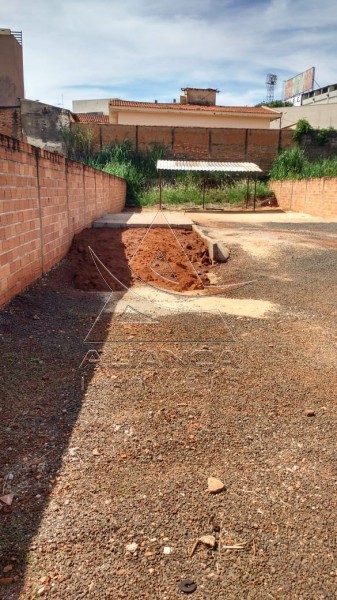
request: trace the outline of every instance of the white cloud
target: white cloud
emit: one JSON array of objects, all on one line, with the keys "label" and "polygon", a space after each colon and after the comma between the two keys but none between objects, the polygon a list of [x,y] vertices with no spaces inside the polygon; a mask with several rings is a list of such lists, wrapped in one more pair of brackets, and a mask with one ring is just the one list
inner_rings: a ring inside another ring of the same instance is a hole
[{"label": "white cloud", "polygon": [[181,85],[220,87],[219,103],[238,104],[253,104],[265,98],[265,76],[269,71],[279,75],[278,97],[281,95],[282,81],[311,66],[316,65],[316,77],[321,85],[337,82],[337,73],[332,59],[337,51],[336,31],[337,17],[334,0],[313,1],[264,0],[204,0],[202,5],[194,0],[123,0],[30,0],[12,0],[10,5],[0,7],[0,26],[23,30],[26,96],[55,104],[60,103],[63,95],[65,104],[70,108],[72,99],[116,96],[124,98],[169,100],[179,95]]}]

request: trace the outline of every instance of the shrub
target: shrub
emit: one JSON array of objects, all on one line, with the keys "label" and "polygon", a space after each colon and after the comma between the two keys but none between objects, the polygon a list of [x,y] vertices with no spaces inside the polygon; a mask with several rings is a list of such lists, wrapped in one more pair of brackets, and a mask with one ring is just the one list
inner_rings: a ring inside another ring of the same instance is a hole
[{"label": "shrub", "polygon": [[93,157],[93,142],[94,134],[91,127],[82,128],[80,125],[76,124],[71,127],[68,125],[61,125],[58,130],[61,138],[65,145],[67,153],[67,157],[71,159],[89,164]]},{"label": "shrub", "polygon": [[304,151],[298,147],[294,147],[285,150],[279,154],[272,164],[270,175],[270,179],[287,179],[298,178],[303,172],[306,159]]},{"label": "shrub", "polygon": [[[128,206],[151,206],[159,202],[158,172],[156,166],[159,159],[171,158],[169,149],[159,144],[153,144],[149,150],[143,151],[136,151],[129,140],[106,147],[99,152],[93,153],[93,134],[90,129],[84,129],[76,125],[70,129],[62,128],[62,136],[66,143],[69,157],[83,162],[108,173],[124,178],[127,184],[127,191],[126,198]],[[240,175],[211,172],[204,174],[200,172],[182,171],[162,171],[162,203],[188,206],[201,205],[203,201],[203,182],[206,178],[205,201],[208,205],[231,204],[242,204],[246,199],[246,181]],[[263,198],[271,195],[267,182],[257,181],[257,196]],[[253,197],[255,183],[251,180],[249,188],[249,198]]]},{"label": "shrub", "polygon": [[139,204],[139,198],[142,192],[158,178],[156,166],[157,160],[168,156],[168,151],[165,147],[158,144],[152,144],[151,149],[144,152],[139,152],[133,149],[131,142],[128,139],[119,144],[113,144],[105,148],[94,156],[90,164],[111,174],[125,178],[127,185],[127,203],[135,205]]},{"label": "shrub", "polygon": [[293,179],[337,176],[337,157],[326,158],[311,162],[307,159],[303,150],[297,147],[288,149],[279,154],[273,163],[270,173],[270,178],[283,180],[286,179]]},{"label": "shrub", "polygon": [[[196,173],[185,172],[187,173],[180,173],[176,181],[164,181],[162,187],[162,205],[170,205],[174,204],[186,207],[202,205],[203,200],[202,177],[198,172],[198,179],[193,180],[192,176]],[[242,204],[246,201],[247,187],[246,180],[242,178],[229,183],[226,179],[215,186],[209,186],[210,182],[206,185],[205,194],[205,204],[209,205],[218,206],[225,204]],[[148,189],[144,190],[141,194],[139,199],[142,206],[152,206],[158,203],[160,191],[158,185],[153,185]],[[258,198],[265,198],[271,195],[267,181],[257,181],[256,193]],[[249,187],[249,198],[253,198],[254,192],[254,182],[251,181]]]},{"label": "shrub", "polygon": [[328,142],[331,135],[335,130],[331,127],[327,128],[317,129],[315,133],[316,133],[316,139],[318,144],[320,145],[324,145]]},{"label": "shrub", "polygon": [[329,141],[330,137],[336,133],[336,131],[333,127],[325,128],[316,128],[312,127],[308,121],[304,118],[298,121],[295,129],[293,135],[293,139],[301,143],[304,136],[310,136],[313,141],[319,145],[325,145]]},{"label": "shrub", "polygon": [[293,135],[293,139],[300,142],[303,136],[311,133],[315,130],[314,129],[310,124],[308,120],[304,118],[302,118],[297,122]]}]

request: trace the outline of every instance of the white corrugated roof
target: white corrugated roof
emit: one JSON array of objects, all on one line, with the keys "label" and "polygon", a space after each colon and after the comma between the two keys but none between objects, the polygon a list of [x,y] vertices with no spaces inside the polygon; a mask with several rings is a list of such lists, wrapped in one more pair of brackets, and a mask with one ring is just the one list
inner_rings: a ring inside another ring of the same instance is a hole
[{"label": "white corrugated roof", "polygon": [[245,173],[252,172],[262,172],[259,166],[254,163],[248,162],[223,162],[201,161],[168,160],[157,160],[157,170],[169,170],[204,171],[236,172],[237,173],[241,172]]}]

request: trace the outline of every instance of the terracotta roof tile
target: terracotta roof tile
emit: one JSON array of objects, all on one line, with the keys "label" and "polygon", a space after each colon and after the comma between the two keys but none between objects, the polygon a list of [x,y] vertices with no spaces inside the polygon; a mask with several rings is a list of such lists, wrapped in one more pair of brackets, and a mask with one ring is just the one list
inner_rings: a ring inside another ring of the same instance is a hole
[{"label": "terracotta roof tile", "polygon": [[84,123],[108,124],[109,122],[109,116],[105,115],[101,115],[86,113],[73,113],[74,120],[77,122]]},{"label": "terracotta roof tile", "polygon": [[162,110],[161,109],[169,110],[188,111],[219,113],[267,115],[278,115],[279,113],[272,109],[265,107],[252,107],[230,106],[210,106],[189,104],[171,103],[156,103],[119,100],[111,100],[110,105],[111,107],[148,109],[147,108]]}]

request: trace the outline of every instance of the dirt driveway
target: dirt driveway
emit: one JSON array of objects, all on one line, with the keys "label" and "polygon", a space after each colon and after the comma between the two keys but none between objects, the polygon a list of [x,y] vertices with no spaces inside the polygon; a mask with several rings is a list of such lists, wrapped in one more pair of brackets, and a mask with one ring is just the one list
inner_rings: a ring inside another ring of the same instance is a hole
[{"label": "dirt driveway", "polygon": [[[208,235],[225,242],[232,252],[228,263],[208,268],[208,278],[218,286],[231,282],[245,284],[212,298],[185,298],[138,284],[125,269],[124,289],[110,293],[76,290],[67,260],[14,301],[0,316],[2,356],[1,407],[0,596],[6,600],[46,597],[61,600],[88,598],[172,600],[185,597],[188,590],[194,599],[325,599],[337,598],[336,516],[337,502],[336,414],[337,286],[337,224],[314,219],[270,214],[269,218],[231,219],[223,215],[193,215]],[[220,478],[225,488],[215,495],[208,492],[208,477]],[[168,264],[165,277],[175,282]],[[165,261],[154,265],[159,273]],[[207,534],[207,543],[196,541]]]}]

